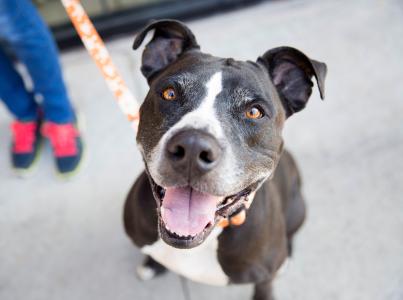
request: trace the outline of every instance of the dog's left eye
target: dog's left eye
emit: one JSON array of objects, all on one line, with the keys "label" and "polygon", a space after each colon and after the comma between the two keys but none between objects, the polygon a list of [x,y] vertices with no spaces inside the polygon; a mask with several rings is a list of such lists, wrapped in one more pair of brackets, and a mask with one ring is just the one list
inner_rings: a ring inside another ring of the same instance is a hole
[{"label": "dog's left eye", "polygon": [[164,89],[162,93],[162,97],[163,99],[168,101],[172,101],[176,99],[176,94],[175,90],[171,87]]},{"label": "dog's left eye", "polygon": [[252,106],[246,110],[245,114],[248,119],[259,119],[263,117],[264,115],[264,113],[262,109],[258,106]]}]

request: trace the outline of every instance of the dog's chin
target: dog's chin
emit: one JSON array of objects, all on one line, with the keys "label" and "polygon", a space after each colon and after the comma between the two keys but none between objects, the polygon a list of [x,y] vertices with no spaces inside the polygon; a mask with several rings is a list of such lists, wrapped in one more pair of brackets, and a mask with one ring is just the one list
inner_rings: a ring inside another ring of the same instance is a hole
[{"label": "dog's chin", "polygon": [[190,186],[180,187],[164,187],[157,185],[153,179],[149,176],[153,191],[157,203],[159,235],[164,242],[173,247],[183,249],[188,249],[196,247],[204,242],[217,224],[223,218],[227,218],[237,213],[246,207],[250,202],[249,195],[256,190],[258,183],[253,184],[238,192],[225,196],[216,196],[200,192]]}]

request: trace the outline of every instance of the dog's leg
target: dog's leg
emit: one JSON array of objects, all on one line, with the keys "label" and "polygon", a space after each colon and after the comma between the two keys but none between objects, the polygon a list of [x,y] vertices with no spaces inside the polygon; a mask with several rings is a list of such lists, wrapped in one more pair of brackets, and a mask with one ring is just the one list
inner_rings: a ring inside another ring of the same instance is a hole
[{"label": "dog's leg", "polygon": [[304,222],[306,211],[305,205],[301,190],[302,184],[298,168],[293,158],[290,153],[285,150],[284,151],[277,168],[273,180],[277,185],[282,199],[288,244],[288,255],[291,256],[292,252],[292,242],[293,236],[298,230]]},{"label": "dog's leg", "polygon": [[302,195],[300,186],[298,183],[294,183],[294,184],[290,199],[289,198],[286,214],[287,239],[288,243],[287,248],[288,246],[288,254],[291,258],[292,254],[292,250],[293,236],[295,233],[303,223],[305,218],[306,210],[305,203]]},{"label": "dog's leg", "polygon": [[265,281],[255,284],[253,299],[254,300],[274,300],[272,293],[271,282],[271,280],[266,280],[268,281]]},{"label": "dog's leg", "polygon": [[144,261],[141,265],[137,267],[137,275],[140,280],[146,281],[154,278],[165,273],[167,270],[166,268],[157,262],[151,257],[150,256],[146,256]]}]

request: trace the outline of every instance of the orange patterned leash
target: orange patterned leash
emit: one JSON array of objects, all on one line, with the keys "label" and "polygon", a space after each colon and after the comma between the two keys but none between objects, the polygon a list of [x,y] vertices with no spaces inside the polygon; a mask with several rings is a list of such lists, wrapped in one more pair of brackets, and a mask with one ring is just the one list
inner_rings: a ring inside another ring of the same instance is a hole
[{"label": "orange patterned leash", "polygon": [[133,129],[137,130],[139,119],[138,105],[136,99],[130,91],[115,67],[107,50],[103,42],[81,4],[79,0],[61,0],[62,3],[68,15],[83,43],[100,70],[109,88],[113,93],[117,101],[122,112],[124,113],[131,124]]}]

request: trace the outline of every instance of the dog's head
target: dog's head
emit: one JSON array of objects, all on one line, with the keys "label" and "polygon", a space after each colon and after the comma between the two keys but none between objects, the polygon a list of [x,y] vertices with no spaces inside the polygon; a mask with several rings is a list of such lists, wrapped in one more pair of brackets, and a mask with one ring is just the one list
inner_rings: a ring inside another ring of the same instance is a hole
[{"label": "dog's head", "polygon": [[133,45],[135,50],[139,47],[149,31],[154,30],[154,35],[143,51],[141,71],[148,81],[150,89],[140,110],[140,121],[137,139],[158,206],[159,230],[162,238],[166,243],[179,248],[192,248],[202,243],[211,231],[218,219],[233,214],[248,200],[248,196],[273,174],[281,154],[283,143],[281,135],[284,122],[288,117],[304,108],[312,91],[312,77],[316,78],[321,97],[324,97],[324,81],[327,65],[310,59],[298,50],[288,47],[281,47],[270,50],[255,61],[237,61],[231,58],[220,58],[201,52],[193,34],[183,23],[172,20],[162,20],[151,23],[139,33]]}]

